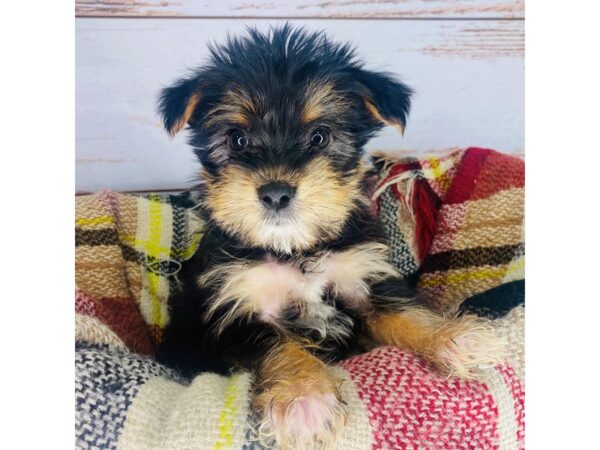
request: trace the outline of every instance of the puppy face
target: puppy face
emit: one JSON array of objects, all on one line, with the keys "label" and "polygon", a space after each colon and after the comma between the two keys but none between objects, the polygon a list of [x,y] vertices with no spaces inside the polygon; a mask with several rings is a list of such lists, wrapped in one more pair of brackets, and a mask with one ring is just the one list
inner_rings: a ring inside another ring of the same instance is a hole
[{"label": "puppy face", "polygon": [[201,174],[202,206],[209,219],[223,230],[246,244],[286,253],[306,250],[338,236],[351,213],[363,199],[360,186],[362,177],[360,162],[364,144],[386,123],[403,129],[410,104],[410,89],[387,75],[368,71],[362,68],[349,47],[332,43],[321,33],[310,33],[285,26],[265,34],[250,29],[246,37],[228,40],[227,45],[211,47],[211,59],[205,66],[161,92],[160,110],[167,130],[173,135],[189,124],[191,132],[190,142],[202,164]]}]

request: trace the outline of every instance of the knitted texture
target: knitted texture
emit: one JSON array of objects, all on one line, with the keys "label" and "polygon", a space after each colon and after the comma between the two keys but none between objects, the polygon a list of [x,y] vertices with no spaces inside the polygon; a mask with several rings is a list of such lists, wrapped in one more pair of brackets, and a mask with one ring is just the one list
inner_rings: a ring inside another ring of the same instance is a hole
[{"label": "knitted texture", "polygon": [[154,346],[160,339],[161,331],[169,321],[168,300],[176,281],[176,275],[181,266],[181,262],[192,257],[202,236],[202,224],[190,208],[194,205],[189,194],[136,196],[123,195],[110,191],[104,191],[94,195],[78,197],[76,203],[76,313],[91,315],[105,323],[122,338],[126,345],[138,353],[151,354]]},{"label": "knitted texture", "polygon": [[511,368],[500,367],[487,371],[482,381],[467,381],[441,376],[413,355],[397,348],[381,347],[367,354],[348,359],[340,365],[350,373],[352,380],[358,388],[359,395],[366,406],[374,437],[373,449],[466,449],[479,450],[484,449],[517,448],[523,444],[523,437],[520,431],[525,424],[520,410],[515,412],[513,404],[522,404],[521,382]]},{"label": "knitted texture", "polygon": [[[480,381],[465,381],[441,376],[420,359],[403,350],[385,347],[346,360],[331,369],[337,377],[343,379],[341,390],[349,412],[348,423],[339,437],[337,450],[399,449],[522,449],[524,441],[524,394],[522,372],[524,307],[520,306],[495,324],[508,335],[511,343],[510,357],[506,364],[487,370]],[[249,411],[252,376],[248,373],[240,373],[227,377],[206,373],[190,381],[178,379],[177,375],[148,358],[108,346],[80,342],[76,348],[76,447],[82,449],[230,449],[263,450],[254,431],[255,418]]]},{"label": "knitted texture", "polygon": [[[422,296],[434,307],[445,312],[455,312],[466,299],[512,281],[524,279],[524,163],[521,159],[485,149],[470,148],[453,152],[443,157],[418,160],[412,158],[398,159],[384,155],[377,156],[376,164],[380,169],[380,180],[374,191],[374,200],[392,247],[391,260],[404,276],[415,281]],[[479,308],[494,309],[498,303],[498,295],[480,299]],[[517,283],[513,293],[518,296],[523,292]]]},{"label": "knitted texture", "polygon": [[[342,397],[348,408],[349,420],[338,441],[338,449],[520,449],[524,440],[524,398],[523,299],[521,223],[522,214],[521,162],[491,151],[471,149],[437,159],[385,161],[375,195],[377,207],[390,240],[392,262],[422,289],[428,298],[444,311],[459,308],[496,318],[495,324],[506,336],[510,345],[506,363],[485,372],[481,381],[461,381],[440,376],[422,360],[402,350],[386,347],[351,358],[330,369],[342,380]],[[249,409],[252,374],[240,372],[227,377],[207,373],[188,381],[152,360],[153,351],[169,318],[167,306],[181,263],[192,256],[202,235],[203,226],[192,209],[195,203],[192,194],[134,196],[107,191],[76,198],[76,447],[84,449],[262,449],[255,433],[256,418]],[[411,199],[419,200],[420,209],[409,207]],[[466,191],[451,186],[472,186]],[[430,281],[445,279],[444,286]],[[515,248],[496,252],[495,247]],[[466,174],[477,175],[469,183]]]},{"label": "knitted texture", "polygon": [[151,360],[139,357],[126,351],[115,350],[105,346],[79,341],[76,346],[76,447],[86,449],[117,449],[117,438],[121,431],[133,399],[136,395],[140,386],[144,385],[149,379],[160,376],[169,376],[176,379],[176,375],[168,369]]}]

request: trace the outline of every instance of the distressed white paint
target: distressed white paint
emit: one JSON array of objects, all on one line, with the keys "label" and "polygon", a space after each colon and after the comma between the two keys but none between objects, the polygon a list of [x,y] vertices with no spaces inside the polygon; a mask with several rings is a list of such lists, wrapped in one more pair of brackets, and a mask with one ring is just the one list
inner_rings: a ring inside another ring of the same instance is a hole
[{"label": "distressed white paint", "polygon": [[[92,191],[104,188],[127,190],[171,189],[189,186],[193,180],[196,165],[183,133],[172,140],[161,128],[155,109],[157,92],[183,73],[185,68],[198,65],[207,54],[206,43],[212,40],[221,41],[227,32],[240,33],[247,24],[264,28],[280,22],[275,20],[195,19],[87,19],[76,20],[76,115],[77,191]],[[337,39],[353,41],[370,68],[384,69],[398,74],[416,90],[413,109],[404,138],[392,129],[387,129],[368,147],[401,151],[418,155],[451,147],[476,145],[522,155],[524,147],[524,98],[523,21],[439,21],[299,20],[291,22],[302,24],[312,29],[325,29]]]},{"label": "distressed white paint", "polygon": [[346,0],[223,0],[218,2],[206,0],[76,0],[76,15],[81,16],[110,16],[213,17],[288,17],[293,18],[308,17],[399,18],[431,18],[450,17],[473,18],[522,18],[524,14],[524,0]]}]

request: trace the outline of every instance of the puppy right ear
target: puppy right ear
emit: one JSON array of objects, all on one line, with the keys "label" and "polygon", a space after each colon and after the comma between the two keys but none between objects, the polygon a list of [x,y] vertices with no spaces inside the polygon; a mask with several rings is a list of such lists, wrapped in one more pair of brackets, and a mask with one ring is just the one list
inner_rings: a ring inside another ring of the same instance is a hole
[{"label": "puppy right ear", "polygon": [[190,79],[181,79],[171,86],[162,90],[160,96],[158,109],[163,121],[165,128],[171,136],[175,135],[185,127],[191,120],[201,100],[201,95],[199,91],[199,81],[197,77]]}]

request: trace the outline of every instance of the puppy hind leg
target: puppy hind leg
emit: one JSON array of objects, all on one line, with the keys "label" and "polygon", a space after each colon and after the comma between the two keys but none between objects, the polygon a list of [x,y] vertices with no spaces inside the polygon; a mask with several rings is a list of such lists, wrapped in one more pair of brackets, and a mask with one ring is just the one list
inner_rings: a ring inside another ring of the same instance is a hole
[{"label": "puppy hind leg", "polygon": [[428,360],[444,373],[463,378],[474,378],[478,369],[494,366],[502,361],[505,344],[503,337],[494,328],[489,320],[470,315],[453,318],[446,318],[426,308],[417,306],[408,306],[397,312],[387,312],[373,313],[367,320],[367,327],[372,337],[381,344],[403,347]]},{"label": "puppy hind leg", "polygon": [[346,423],[347,416],[339,391],[340,381],[331,375],[325,364],[295,342],[287,341],[276,345],[265,357],[258,370],[255,388],[255,396],[251,407],[260,414],[258,433],[262,442],[268,445],[274,441],[283,449],[329,449],[335,445],[336,436]]}]

